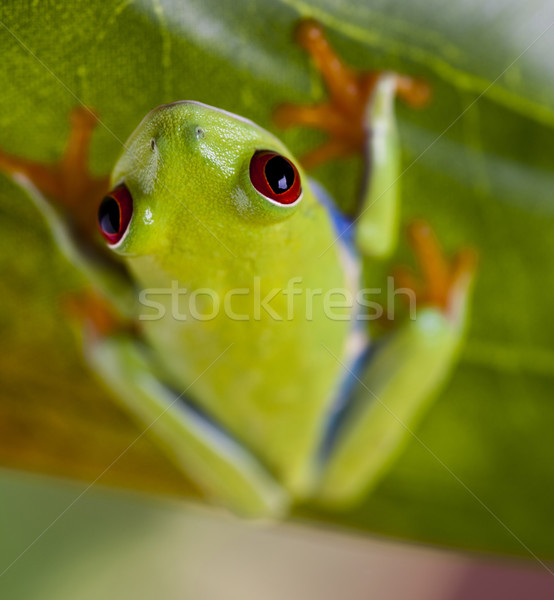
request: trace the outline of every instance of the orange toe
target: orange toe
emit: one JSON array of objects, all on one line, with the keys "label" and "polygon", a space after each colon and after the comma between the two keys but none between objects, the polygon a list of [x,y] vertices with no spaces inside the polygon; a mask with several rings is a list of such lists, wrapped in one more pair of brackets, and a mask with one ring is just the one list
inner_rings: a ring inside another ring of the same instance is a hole
[{"label": "orange toe", "polygon": [[91,137],[97,124],[97,115],[90,109],[80,106],[73,110],[70,116],[71,128],[65,152],[59,161],[49,164],[15,156],[0,150],[0,169],[11,176],[19,174],[24,175],[50,201],[60,209],[64,211],[80,233],[85,236],[91,236],[96,229],[96,215],[98,204],[108,189],[109,177],[97,177],[91,174],[88,166]]},{"label": "orange toe", "polygon": [[[329,95],[328,101],[312,106],[283,105],[277,108],[274,115],[275,122],[281,127],[302,126],[310,127],[326,132],[329,138],[322,148],[312,151],[302,161],[306,168],[311,168],[333,159],[344,157],[363,152],[367,134],[365,121],[368,104],[379,76],[380,71],[357,71],[346,65],[334,50],[327,39],[321,25],[311,18],[299,22],[296,31],[296,40],[309,54],[316,68],[320,72]],[[421,107],[428,103],[431,95],[430,87],[424,81],[403,75],[397,75],[398,97],[412,107]]]},{"label": "orange toe", "polygon": [[[458,252],[453,258],[448,258],[429,224],[421,220],[417,220],[410,224],[408,231],[408,238],[414,252],[420,275],[419,279],[413,276],[404,282],[408,288],[415,290],[419,304],[435,306],[447,313],[456,301],[456,294],[465,291],[476,270],[477,262],[477,254],[475,250],[469,248]],[[403,282],[404,276],[400,270],[401,277],[399,281]]]}]

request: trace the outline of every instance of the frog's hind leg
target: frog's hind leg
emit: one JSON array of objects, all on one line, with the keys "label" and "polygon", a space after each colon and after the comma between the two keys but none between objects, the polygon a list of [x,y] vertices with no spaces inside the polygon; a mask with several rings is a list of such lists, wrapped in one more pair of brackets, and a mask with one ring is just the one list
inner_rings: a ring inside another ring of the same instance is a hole
[{"label": "frog's hind leg", "polygon": [[397,180],[400,173],[400,152],[394,112],[394,103],[396,95],[413,108],[425,106],[430,98],[430,87],[422,80],[386,71],[355,71],[340,59],[329,44],[320,25],[312,20],[303,20],[297,28],[297,40],[309,53],[322,76],[329,93],[329,101],[311,106],[283,105],[277,108],[274,116],[277,124],[282,127],[301,125],[322,130],[328,134],[328,140],[319,148],[312,150],[300,160],[306,168],[312,168],[333,159],[362,153],[365,161],[365,179],[362,185],[355,222],[356,228],[355,238],[358,247],[365,255],[384,256],[390,253],[396,242],[398,191]]},{"label": "frog's hind leg", "polygon": [[239,514],[257,518],[282,516],[287,512],[290,501],[289,495],[250,451],[192,403],[186,396],[186,391],[180,394],[164,384],[156,373],[146,349],[131,336],[118,334],[109,336],[96,335],[87,345],[89,362],[115,395],[140,425],[142,432],[156,437],[160,446],[177,467],[181,469],[212,499],[233,509]]},{"label": "frog's hind leg", "polygon": [[257,517],[274,517],[287,513],[290,497],[255,456],[193,404],[185,395],[194,382],[181,394],[165,384],[155,368],[156,363],[148,347],[140,342],[136,323],[122,319],[103,298],[88,289],[78,297],[70,296],[65,298],[64,307],[84,333],[84,349],[89,366],[104,382],[114,397],[129,413],[142,429],[139,437],[146,433],[157,438],[158,444],[170,460],[199,486],[205,494],[246,516]]},{"label": "frog's hind leg", "polygon": [[64,309],[84,333],[84,352],[90,367],[104,382],[114,397],[141,427],[140,437],[147,433],[157,439],[158,444],[174,464],[197,484],[206,495],[243,515],[253,517],[276,517],[286,514],[290,503],[290,496],[251,452],[190,401],[186,394],[194,386],[194,382],[181,394],[165,384],[156,369],[156,362],[147,346],[141,343],[137,322],[123,319],[113,309],[112,305],[92,290],[87,290],[77,297],[73,295],[64,297]]},{"label": "frog's hind leg", "polygon": [[461,346],[467,319],[467,309],[475,268],[475,253],[469,250],[461,251],[451,260],[446,259],[429,226],[419,221],[410,228],[410,240],[420,265],[421,277],[404,269],[401,283],[414,289],[417,295],[417,310],[415,316],[377,342],[365,368],[359,376],[355,376],[357,386],[351,397],[351,403],[326,464],[319,494],[321,500],[330,505],[344,505],[357,501],[376,484],[408,440],[415,424],[452,369]]}]

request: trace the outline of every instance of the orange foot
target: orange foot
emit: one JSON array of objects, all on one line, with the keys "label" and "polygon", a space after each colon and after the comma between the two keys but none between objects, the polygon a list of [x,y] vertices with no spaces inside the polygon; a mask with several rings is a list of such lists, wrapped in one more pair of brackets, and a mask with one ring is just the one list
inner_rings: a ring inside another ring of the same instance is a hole
[{"label": "orange foot", "polygon": [[[328,133],[329,137],[325,143],[303,157],[302,164],[309,169],[333,159],[356,154],[363,151],[365,138],[364,118],[368,101],[381,71],[355,71],[343,63],[331,47],[324,34],[322,27],[314,20],[308,19],[300,22],[296,31],[297,42],[308,51],[324,80],[330,96],[328,101],[317,105],[307,106],[284,104],[277,108],[274,115],[275,122],[279,126],[285,128],[297,125],[302,125],[318,129]],[[426,82],[403,75],[397,75],[397,94],[408,106],[421,107],[428,103],[430,96],[430,88]]]},{"label": "orange foot", "polygon": [[91,174],[88,167],[90,140],[98,121],[96,114],[88,108],[80,106],[73,110],[70,116],[71,130],[64,155],[60,160],[52,164],[46,164],[14,156],[0,150],[0,169],[11,176],[22,175],[29,179],[40,192],[50,201],[65,212],[79,234],[89,238],[96,229],[96,215],[99,201],[108,190],[109,177],[96,177]]},{"label": "orange foot", "polygon": [[433,306],[439,309],[454,319],[458,316],[459,309],[465,298],[469,286],[473,278],[477,264],[477,253],[471,248],[462,249],[451,259],[447,258],[430,226],[426,222],[417,220],[408,227],[408,239],[414,251],[421,276],[416,275],[412,270],[406,267],[401,267],[395,270],[394,274],[396,286],[411,289],[415,294],[419,306]]},{"label": "orange foot", "polygon": [[117,333],[130,332],[134,331],[134,327],[132,323],[127,321],[120,316],[106,299],[90,288],[82,292],[74,294],[68,294],[62,297],[61,304],[64,313],[73,321],[80,325],[84,325],[85,330],[94,338],[112,335]]}]

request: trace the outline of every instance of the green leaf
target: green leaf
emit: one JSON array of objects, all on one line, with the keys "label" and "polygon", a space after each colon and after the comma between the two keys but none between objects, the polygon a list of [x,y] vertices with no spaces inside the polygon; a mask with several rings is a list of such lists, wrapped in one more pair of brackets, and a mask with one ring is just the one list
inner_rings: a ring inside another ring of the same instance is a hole
[{"label": "green leaf", "polygon": [[[92,167],[98,174],[109,171],[129,134],[151,107],[178,99],[196,99],[243,115],[280,134],[271,122],[271,111],[282,101],[313,101],[325,97],[322,85],[304,53],[292,42],[293,27],[301,15],[320,19],[340,53],[356,67],[392,69],[427,77],[434,89],[432,106],[417,112],[398,105],[404,154],[403,221],[420,214],[431,222],[450,251],[469,243],[479,250],[481,258],[469,338],[455,374],[384,481],[361,508],[344,515],[327,515],[305,506],[298,515],[315,520],[325,519],[357,529],[469,548],[554,558],[554,543],[549,526],[554,498],[553,427],[554,419],[554,322],[551,317],[554,263],[554,171],[554,98],[552,93],[554,36],[552,4],[546,1],[384,0],[342,2],[175,0],[100,2],[73,1],[33,5],[23,2],[0,7],[0,147],[39,160],[53,160],[61,154],[67,134],[69,110],[81,101],[99,111],[103,124],[93,138]],[[77,340],[64,319],[59,300],[85,283],[60,255],[35,208],[18,188],[3,176],[0,182],[0,336],[3,350],[0,354],[0,461],[10,466],[94,479],[135,439],[137,431],[85,369]],[[191,488],[150,442],[143,437],[103,476],[105,482],[186,494]],[[354,199],[360,166],[354,159],[320,169],[315,174],[345,206]],[[297,130],[281,136],[299,155],[321,139],[316,133]],[[408,260],[407,247],[401,247],[398,260]],[[375,271],[376,282],[386,271]]]}]

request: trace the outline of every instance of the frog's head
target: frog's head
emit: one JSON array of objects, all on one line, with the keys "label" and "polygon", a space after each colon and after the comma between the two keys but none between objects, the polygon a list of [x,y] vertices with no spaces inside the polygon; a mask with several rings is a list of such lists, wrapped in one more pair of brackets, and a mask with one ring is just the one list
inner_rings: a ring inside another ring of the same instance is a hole
[{"label": "frog's head", "polygon": [[300,210],[305,211],[314,201],[302,192],[301,173],[289,152],[278,139],[250,121],[224,111],[195,102],[185,101],[162,106],[148,114],[130,138],[112,173],[112,191],[103,200],[99,209],[99,226],[111,249],[126,255],[158,254],[170,249],[192,254],[209,251],[218,239],[226,246],[236,249],[249,244],[256,245],[256,240],[284,229],[291,216]]}]

